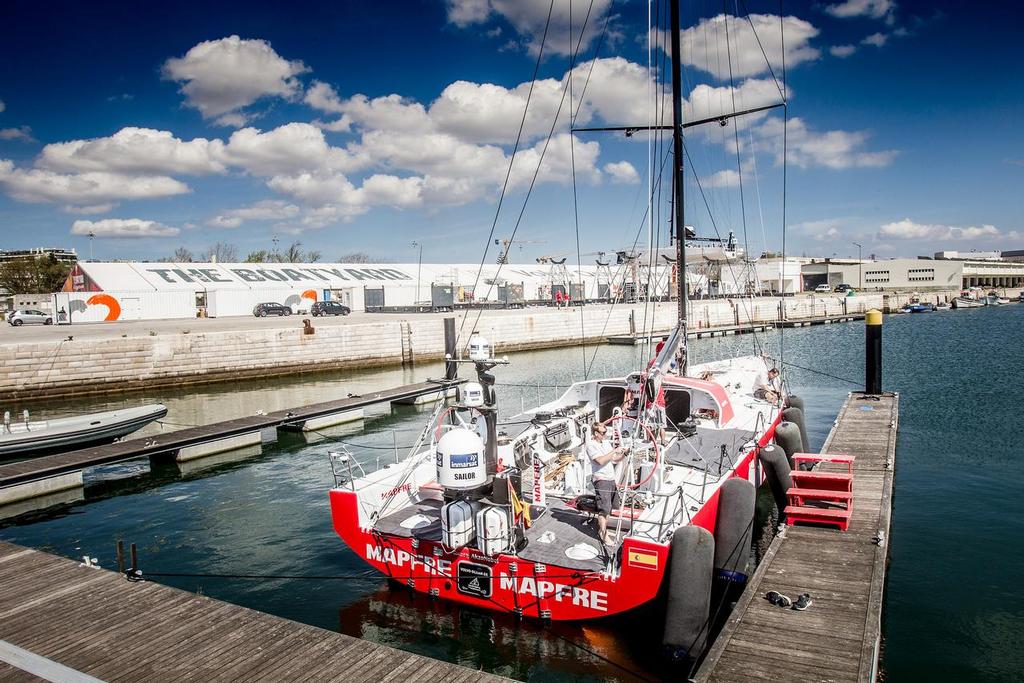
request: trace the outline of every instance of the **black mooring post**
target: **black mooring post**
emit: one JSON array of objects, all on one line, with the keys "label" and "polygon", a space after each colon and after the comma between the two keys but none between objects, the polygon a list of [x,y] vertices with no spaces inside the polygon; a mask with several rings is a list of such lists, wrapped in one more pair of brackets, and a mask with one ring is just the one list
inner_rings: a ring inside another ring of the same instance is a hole
[{"label": "black mooring post", "polygon": [[873,309],[867,312],[865,318],[866,327],[865,350],[865,393],[876,395],[882,393],[882,312]]},{"label": "black mooring post", "polygon": [[116,546],[116,550],[118,567],[118,571],[121,575],[125,573],[124,541],[122,540],[118,540]]},{"label": "black mooring post", "polygon": [[134,571],[138,569],[138,565],[137,548],[135,543],[130,543],[130,559],[131,565],[130,569]]},{"label": "black mooring post", "polygon": [[446,356],[445,371],[445,379],[450,380],[454,380],[457,376],[457,363],[455,363],[457,348],[456,330],[454,317],[444,318],[445,356]]}]

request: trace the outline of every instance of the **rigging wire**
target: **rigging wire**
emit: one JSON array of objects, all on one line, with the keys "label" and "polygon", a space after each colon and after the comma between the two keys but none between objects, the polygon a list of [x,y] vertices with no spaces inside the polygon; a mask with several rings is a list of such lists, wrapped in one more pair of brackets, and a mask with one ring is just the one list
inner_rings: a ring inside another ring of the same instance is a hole
[{"label": "rigging wire", "polygon": [[[536,165],[512,231],[508,239],[509,245],[513,244],[516,235],[520,227],[541,170],[545,158],[556,129],[569,91],[569,87],[563,87],[558,107],[553,115],[551,125],[547,134],[544,144],[538,157]],[[475,332],[479,324],[484,309],[480,307],[471,330],[471,335]],[[576,46],[577,54],[581,46],[587,24],[584,24],[581,30],[579,39]],[[500,262],[495,272],[494,280],[497,280],[505,264]],[[483,268],[483,260],[476,276],[478,281]],[[463,320],[461,330],[469,316],[467,315]],[[546,26],[544,36],[546,40],[547,32]],[[551,12],[549,7],[549,22]],[[533,82],[531,82],[531,93],[533,86]],[[525,120],[525,109],[524,111],[524,122]],[[493,237],[493,226],[491,234]],[[536,77],[535,73],[534,82]]]},{"label": "rigging wire", "polygon": [[[473,292],[475,293],[481,277],[503,204],[517,152],[521,143],[526,120],[544,53],[544,49],[549,28],[555,0],[551,0],[533,74],[527,96],[515,143],[511,154],[492,223],[485,245],[483,256],[474,281]],[[468,315],[463,317],[457,337],[461,337]]]}]

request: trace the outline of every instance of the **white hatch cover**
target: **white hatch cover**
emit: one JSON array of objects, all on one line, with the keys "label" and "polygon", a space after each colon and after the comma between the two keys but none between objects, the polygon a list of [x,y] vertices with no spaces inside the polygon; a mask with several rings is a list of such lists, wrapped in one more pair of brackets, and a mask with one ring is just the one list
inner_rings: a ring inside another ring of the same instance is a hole
[{"label": "white hatch cover", "polygon": [[429,525],[433,522],[430,518],[422,514],[414,514],[401,522],[400,526],[407,529],[418,529]]},{"label": "white hatch cover", "polygon": [[579,543],[567,548],[564,552],[567,557],[574,560],[587,560],[594,559],[598,557],[599,552],[596,546],[586,543]]}]

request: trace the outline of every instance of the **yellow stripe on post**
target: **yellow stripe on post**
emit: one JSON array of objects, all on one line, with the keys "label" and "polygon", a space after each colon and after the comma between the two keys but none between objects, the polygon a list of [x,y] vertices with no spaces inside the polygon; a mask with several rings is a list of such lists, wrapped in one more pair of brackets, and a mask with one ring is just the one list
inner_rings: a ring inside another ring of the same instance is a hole
[{"label": "yellow stripe on post", "polygon": [[865,317],[866,324],[871,326],[882,325],[882,312],[876,309],[868,310]]}]

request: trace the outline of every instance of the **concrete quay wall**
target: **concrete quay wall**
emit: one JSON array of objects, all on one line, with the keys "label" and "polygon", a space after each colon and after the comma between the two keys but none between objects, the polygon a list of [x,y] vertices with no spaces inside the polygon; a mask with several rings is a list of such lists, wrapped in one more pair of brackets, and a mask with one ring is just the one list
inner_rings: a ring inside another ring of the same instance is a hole
[{"label": "concrete quay wall", "polygon": [[[108,393],[165,385],[181,385],[354,367],[364,368],[443,358],[444,341],[441,315],[413,315],[319,327],[310,335],[292,322],[285,328],[167,333],[55,342],[0,344],[0,400]],[[468,317],[463,329],[468,333],[479,317],[478,330],[496,344],[498,352],[578,344],[581,336],[592,342],[645,328],[645,314],[657,331],[669,330],[675,323],[675,304],[652,306],[630,305],[524,309],[520,311],[467,311],[458,313],[457,329],[462,326],[462,316]],[[691,301],[690,327],[703,328],[741,324],[857,313],[884,305],[881,293],[841,298],[837,296]]]}]

